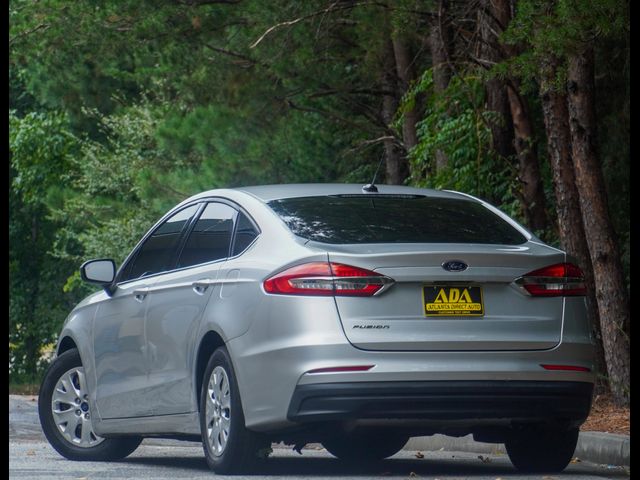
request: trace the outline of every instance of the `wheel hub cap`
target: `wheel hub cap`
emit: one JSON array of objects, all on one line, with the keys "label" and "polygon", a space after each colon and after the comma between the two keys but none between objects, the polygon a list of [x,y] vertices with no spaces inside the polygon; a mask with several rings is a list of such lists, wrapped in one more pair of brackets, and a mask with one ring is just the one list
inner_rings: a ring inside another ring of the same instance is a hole
[{"label": "wheel hub cap", "polygon": [[223,367],[217,365],[214,369],[209,379],[207,389],[207,396],[205,408],[207,435],[208,446],[214,455],[218,456],[222,455],[225,450],[227,444],[230,431],[231,421],[231,397],[228,376]]},{"label": "wheel hub cap", "polygon": [[97,436],[93,430],[88,399],[84,369],[80,367],[74,367],[66,372],[59,378],[52,396],[51,407],[54,422],[58,430],[66,441],[76,446],[84,448],[93,447],[104,441],[104,438]]}]

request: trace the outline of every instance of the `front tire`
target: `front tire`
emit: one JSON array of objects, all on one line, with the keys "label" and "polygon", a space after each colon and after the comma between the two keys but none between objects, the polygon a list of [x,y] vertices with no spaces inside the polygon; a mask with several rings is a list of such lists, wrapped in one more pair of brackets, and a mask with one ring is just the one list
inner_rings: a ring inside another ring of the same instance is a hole
[{"label": "front tire", "polygon": [[45,436],[53,448],[65,458],[76,461],[106,461],[122,459],[132,453],[142,441],[142,437],[104,438],[96,435],[93,429],[93,421],[88,399],[88,393],[83,366],[77,349],[71,349],[58,356],[52,363],[46,373],[41,386],[38,401],[39,418]]},{"label": "front tire", "polygon": [[537,429],[532,428],[519,433],[504,443],[510,460],[518,471],[530,473],[558,473],[565,469],[571,460],[575,451],[579,432],[577,428],[565,430]]},{"label": "front tire", "polygon": [[259,449],[269,447],[269,442],[258,434],[247,429],[245,423],[239,391],[235,375],[228,352],[225,347],[220,347],[211,356],[204,374],[200,398],[200,422],[204,452],[207,463],[212,470],[220,474],[230,474],[248,472],[258,459]]},{"label": "front tire", "polygon": [[341,460],[349,462],[372,461],[382,460],[395,454],[401,450],[408,441],[408,437],[404,435],[386,432],[383,430],[362,430],[345,434],[323,440],[322,444],[327,451]]}]

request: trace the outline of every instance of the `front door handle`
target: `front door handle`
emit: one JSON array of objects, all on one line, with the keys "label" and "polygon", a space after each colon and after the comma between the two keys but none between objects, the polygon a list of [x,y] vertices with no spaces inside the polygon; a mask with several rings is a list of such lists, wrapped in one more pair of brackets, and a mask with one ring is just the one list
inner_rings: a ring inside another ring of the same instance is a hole
[{"label": "front door handle", "polygon": [[211,280],[207,279],[203,279],[205,280],[199,280],[195,282],[192,283],[192,285],[194,292],[200,295],[203,295],[209,286],[214,284],[215,282]]},{"label": "front door handle", "polygon": [[147,288],[141,288],[143,289],[138,289],[133,291],[133,293],[135,300],[141,303],[144,300],[148,293],[149,289]]}]

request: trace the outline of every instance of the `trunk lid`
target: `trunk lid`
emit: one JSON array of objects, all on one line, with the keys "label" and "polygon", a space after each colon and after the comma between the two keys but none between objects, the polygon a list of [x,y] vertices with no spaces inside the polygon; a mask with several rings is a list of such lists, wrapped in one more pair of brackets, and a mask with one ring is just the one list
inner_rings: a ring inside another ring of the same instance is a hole
[{"label": "trunk lid", "polygon": [[[396,282],[391,288],[374,297],[335,297],[336,304],[345,334],[350,342],[358,348],[371,350],[410,351],[536,350],[554,348],[561,340],[563,312],[563,297],[546,298],[529,296],[512,283],[517,278],[533,270],[565,261],[565,254],[557,249],[531,241],[520,245],[440,244],[382,244],[321,246],[328,251],[329,261],[365,268],[392,278]],[[425,309],[425,287],[428,301],[442,304],[449,302],[454,308],[470,298],[465,290],[470,293],[476,303],[481,289],[483,308],[483,315],[473,316],[461,315],[455,312],[446,316],[427,316]],[[452,260],[464,262],[468,267],[463,271],[446,271],[442,264]],[[321,247],[315,241],[307,245]]]}]

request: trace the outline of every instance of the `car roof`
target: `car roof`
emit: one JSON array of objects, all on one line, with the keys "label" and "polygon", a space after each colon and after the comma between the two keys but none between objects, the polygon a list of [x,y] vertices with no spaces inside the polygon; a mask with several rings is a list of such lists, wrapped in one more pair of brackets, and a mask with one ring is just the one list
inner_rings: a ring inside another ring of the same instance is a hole
[{"label": "car roof", "polygon": [[363,190],[364,185],[360,184],[312,183],[302,184],[278,184],[216,189],[201,192],[183,201],[166,214],[161,221],[177,210],[190,202],[212,197],[220,197],[229,199],[237,202],[248,197],[264,204],[276,200],[291,198],[336,195],[417,195],[435,198],[448,198],[480,203],[523,233],[527,239],[535,238],[538,242],[542,242],[525,228],[509,217],[503,212],[480,199],[465,193],[453,191],[429,189],[395,185],[386,185],[382,184],[376,185],[378,192],[374,193],[368,193]]},{"label": "car roof", "polygon": [[[366,195],[376,195],[372,193],[363,192],[363,184],[330,184],[308,183],[306,184],[291,184],[269,185],[240,187],[231,189],[249,194],[264,202],[268,202],[273,200],[289,198],[331,195],[361,194]],[[375,185],[378,189],[377,194],[398,195],[418,195],[435,197],[456,198],[468,198],[467,196],[453,192],[394,185]],[[212,194],[217,191],[206,192]]]}]

